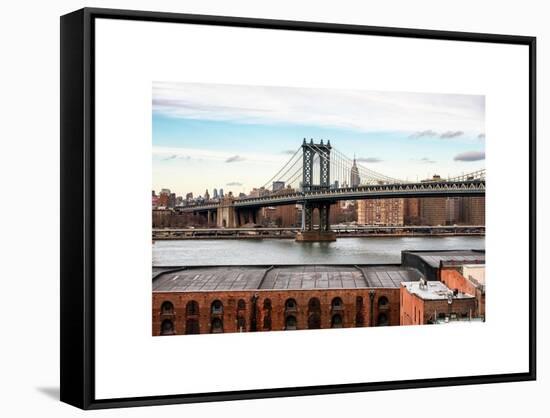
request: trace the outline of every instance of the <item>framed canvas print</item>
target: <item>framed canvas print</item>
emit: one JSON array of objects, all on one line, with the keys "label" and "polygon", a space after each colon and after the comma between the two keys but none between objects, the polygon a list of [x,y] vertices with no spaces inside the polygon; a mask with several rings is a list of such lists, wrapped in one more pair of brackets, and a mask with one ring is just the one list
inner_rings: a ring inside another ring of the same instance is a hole
[{"label": "framed canvas print", "polygon": [[61,400],[84,409],[532,380],[535,376],[535,37],[101,9],[83,9],[61,17]]}]

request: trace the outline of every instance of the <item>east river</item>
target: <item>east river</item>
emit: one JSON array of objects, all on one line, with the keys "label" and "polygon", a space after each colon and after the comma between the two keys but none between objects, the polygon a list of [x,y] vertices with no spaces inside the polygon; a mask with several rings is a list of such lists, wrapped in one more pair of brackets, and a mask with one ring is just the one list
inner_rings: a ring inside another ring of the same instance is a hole
[{"label": "east river", "polygon": [[218,265],[261,265],[294,264],[369,264],[400,263],[402,250],[448,250],[485,249],[485,236],[451,236],[449,237],[379,237],[357,238],[340,238],[336,242],[324,243],[298,243],[291,239],[235,240],[176,240],[156,241],[153,245],[153,266],[195,266]]}]

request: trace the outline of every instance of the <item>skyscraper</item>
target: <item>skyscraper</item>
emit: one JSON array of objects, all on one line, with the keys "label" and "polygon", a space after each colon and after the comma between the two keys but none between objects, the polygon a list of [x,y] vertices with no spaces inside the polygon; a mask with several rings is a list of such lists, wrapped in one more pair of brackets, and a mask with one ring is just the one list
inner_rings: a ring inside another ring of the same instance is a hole
[{"label": "skyscraper", "polygon": [[359,186],[360,182],[359,170],[356,164],[356,159],[354,155],[353,164],[353,165],[351,169],[350,184],[351,187],[355,187]]},{"label": "skyscraper", "polygon": [[218,197],[218,191],[215,187],[213,190],[213,194],[212,197],[213,199],[217,199]]}]

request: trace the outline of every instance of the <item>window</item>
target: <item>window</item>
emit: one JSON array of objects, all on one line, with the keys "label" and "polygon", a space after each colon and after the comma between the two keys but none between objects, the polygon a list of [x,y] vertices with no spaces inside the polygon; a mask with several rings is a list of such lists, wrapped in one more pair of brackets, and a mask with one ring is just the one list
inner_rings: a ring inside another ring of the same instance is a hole
[{"label": "window", "polygon": [[364,325],[364,316],[362,312],[358,312],[356,315],[355,324],[356,327],[363,327]]},{"label": "window", "polygon": [[285,330],[296,330],[297,328],[297,324],[296,317],[291,315],[290,315],[285,318]]},{"label": "window", "polygon": [[161,314],[173,314],[174,308],[172,303],[168,301],[166,301],[162,303],[161,308]]},{"label": "window", "polygon": [[363,298],[361,296],[357,296],[356,299],[356,309],[359,310],[363,308]]},{"label": "window", "polygon": [[215,300],[211,305],[211,313],[214,314],[222,314],[223,312],[223,305],[221,301],[217,300]]},{"label": "window", "polygon": [[237,327],[239,332],[242,332],[246,331],[246,322],[244,318],[245,317],[239,316],[237,320]]},{"label": "window", "polygon": [[246,303],[244,299],[239,299],[238,302],[238,308],[239,310],[243,310],[246,309]]},{"label": "window", "polygon": [[199,314],[199,305],[196,301],[192,300],[193,301],[189,301],[186,306],[186,315],[190,316]]},{"label": "window", "polygon": [[319,329],[321,328],[320,319],[320,314],[315,312],[316,313],[311,313],[308,318],[308,329]]},{"label": "window", "polygon": [[285,309],[288,311],[295,311],[297,307],[297,303],[296,303],[295,299],[287,299],[285,303]]},{"label": "window", "polygon": [[196,318],[191,318],[186,320],[186,329],[185,333],[188,334],[200,334],[200,329],[199,322]]},{"label": "window", "polygon": [[170,320],[164,320],[161,324],[161,335],[173,335],[175,334],[174,330],[174,326],[172,321]]},{"label": "window", "polygon": [[342,328],[343,326],[343,322],[342,317],[340,314],[336,314],[332,316],[331,323],[331,327],[334,328]]},{"label": "window", "polygon": [[315,297],[313,298],[311,298],[308,303],[308,310],[311,312],[320,312],[321,308],[319,299]]},{"label": "window", "polygon": [[342,310],[343,308],[343,303],[341,298],[339,297],[337,297],[333,299],[331,304],[332,310]]},{"label": "window", "polygon": [[271,310],[272,305],[271,304],[271,300],[269,298],[265,298],[263,304],[263,308],[267,310]]},{"label": "window", "polygon": [[266,330],[271,330],[272,325],[271,321],[271,317],[268,315],[263,318],[263,329]]},{"label": "window", "polygon": [[388,318],[386,314],[385,313],[381,313],[378,315],[378,319],[377,324],[379,326],[387,326],[388,324]]},{"label": "window", "polygon": [[387,309],[389,306],[389,301],[387,297],[385,296],[381,296],[378,300],[378,308],[381,309]]},{"label": "window", "polygon": [[219,318],[215,318],[212,320],[211,327],[211,333],[223,333],[223,321]]}]

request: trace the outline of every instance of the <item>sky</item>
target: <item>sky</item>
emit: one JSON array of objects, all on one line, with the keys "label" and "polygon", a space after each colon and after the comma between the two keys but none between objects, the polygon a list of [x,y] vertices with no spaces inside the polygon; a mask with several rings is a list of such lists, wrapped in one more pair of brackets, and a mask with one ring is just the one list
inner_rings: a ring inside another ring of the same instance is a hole
[{"label": "sky", "polygon": [[154,82],[152,107],[153,189],[168,188],[180,196],[192,191],[195,196],[204,195],[206,188],[212,194],[213,187],[237,194],[265,184],[288,160],[301,145],[304,138],[313,138],[315,142],[330,140],[332,146],[351,158],[355,157],[362,166],[391,177],[411,181],[421,180],[439,173],[442,177],[455,176],[485,168],[485,96],[474,95],[438,94],[302,88],[189,83]]}]

